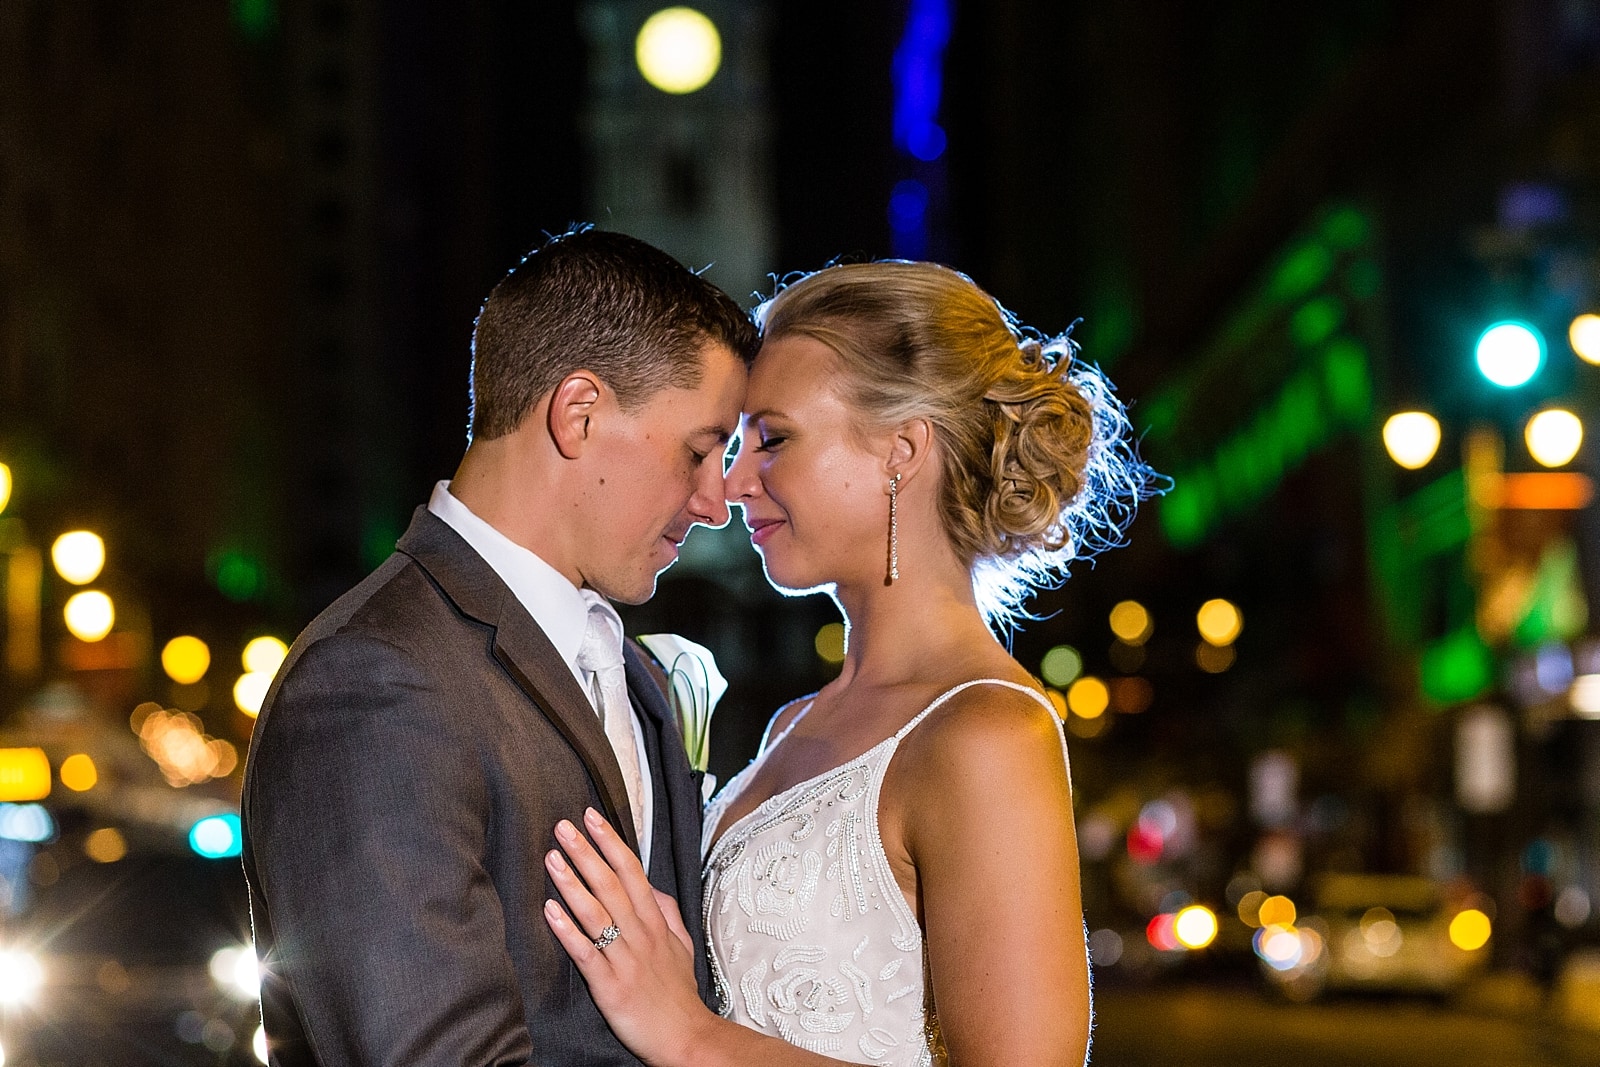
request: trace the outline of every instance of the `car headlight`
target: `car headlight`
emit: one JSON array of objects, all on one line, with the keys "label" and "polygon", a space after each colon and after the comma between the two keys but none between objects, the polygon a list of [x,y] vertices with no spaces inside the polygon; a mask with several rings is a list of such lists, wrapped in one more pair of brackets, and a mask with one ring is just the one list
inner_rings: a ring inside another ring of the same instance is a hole
[{"label": "car headlight", "polygon": [[43,983],[44,975],[42,966],[37,958],[31,954],[20,950],[0,950],[0,1004],[25,1004],[34,1001]]},{"label": "car headlight", "polygon": [[209,966],[210,974],[218,986],[225,992],[236,999],[247,1001],[258,1000],[260,995],[260,967],[252,946],[244,945],[221,948],[213,954]]}]

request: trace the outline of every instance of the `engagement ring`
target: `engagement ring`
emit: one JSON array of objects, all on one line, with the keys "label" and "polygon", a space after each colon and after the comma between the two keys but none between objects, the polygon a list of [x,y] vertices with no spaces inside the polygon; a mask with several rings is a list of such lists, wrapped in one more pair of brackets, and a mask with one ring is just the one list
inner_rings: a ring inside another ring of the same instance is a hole
[{"label": "engagement ring", "polygon": [[601,932],[600,936],[593,941],[596,948],[602,951],[611,945],[620,936],[620,929],[613,924],[605,927]]}]

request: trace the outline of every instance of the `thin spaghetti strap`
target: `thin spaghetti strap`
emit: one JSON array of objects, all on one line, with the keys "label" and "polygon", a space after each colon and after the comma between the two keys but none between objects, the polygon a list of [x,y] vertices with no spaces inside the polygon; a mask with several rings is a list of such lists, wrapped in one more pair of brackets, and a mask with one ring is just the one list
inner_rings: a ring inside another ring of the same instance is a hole
[{"label": "thin spaghetti strap", "polygon": [[898,742],[908,734],[925,718],[949,699],[971,687],[984,684],[993,684],[1016,690],[1032,697],[1054,716],[1054,709],[1047,697],[1031,687],[1000,678],[982,678],[970,680],[952,687],[935,699],[932,703],[897,732],[894,739]]},{"label": "thin spaghetti strap", "polygon": [[800,711],[793,716],[777,737],[770,740],[763,746],[758,756],[762,758],[784,740],[795,727],[809,712],[815,704],[815,696],[813,696]]}]

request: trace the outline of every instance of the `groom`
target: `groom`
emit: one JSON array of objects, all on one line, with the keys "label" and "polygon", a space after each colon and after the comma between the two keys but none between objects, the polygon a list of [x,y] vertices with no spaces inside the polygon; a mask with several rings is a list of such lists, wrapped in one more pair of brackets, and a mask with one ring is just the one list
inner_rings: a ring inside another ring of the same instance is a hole
[{"label": "groom", "polygon": [[555,893],[541,862],[560,818],[579,822],[586,805],[602,811],[640,852],[655,887],[676,897],[690,933],[700,941],[700,800],[671,711],[607,601],[645,602],[693,524],[725,524],[722,452],[736,424],[756,331],[729,297],[657,249],[622,235],[584,230],[556,237],[503,278],[482,307],[473,336],[471,442],[452,482],[440,482],[385,564],[320,615],[298,638],[257,720],[243,791],[244,855],[257,951],[263,961],[262,1010],[272,1065],[602,1065],[638,1063],[612,1035],[540,910]]}]

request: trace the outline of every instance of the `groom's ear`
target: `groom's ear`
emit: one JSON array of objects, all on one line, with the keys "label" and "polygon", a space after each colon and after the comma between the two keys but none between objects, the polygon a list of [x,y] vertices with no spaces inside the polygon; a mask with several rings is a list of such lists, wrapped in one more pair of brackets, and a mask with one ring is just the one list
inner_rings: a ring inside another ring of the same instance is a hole
[{"label": "groom's ear", "polygon": [[602,394],[602,387],[597,377],[587,370],[577,370],[563,378],[553,389],[548,412],[548,429],[558,451],[566,459],[577,459],[590,437],[590,423]]}]

